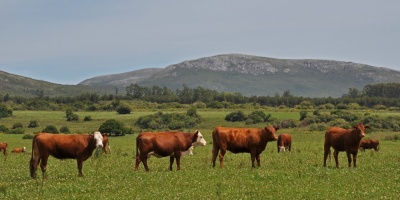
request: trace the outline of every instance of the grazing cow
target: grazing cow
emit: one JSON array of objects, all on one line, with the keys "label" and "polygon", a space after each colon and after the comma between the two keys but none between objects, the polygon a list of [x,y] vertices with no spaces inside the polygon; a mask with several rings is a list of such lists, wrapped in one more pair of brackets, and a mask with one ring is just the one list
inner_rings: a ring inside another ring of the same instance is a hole
[{"label": "grazing cow", "polygon": [[23,148],[15,148],[11,151],[14,153],[18,153],[25,152],[26,151],[26,147],[21,147]]},{"label": "grazing cow", "polygon": [[83,161],[87,160],[92,154],[95,148],[99,148],[103,147],[102,140],[103,138],[100,132],[96,132],[93,134],[61,134],[39,133],[34,136],[32,143],[32,156],[30,162],[30,172],[32,178],[36,178],[36,174],[37,166],[40,162],[40,166],[44,177],[46,171],[46,167],[49,155],[51,155],[58,159],[77,159],[78,176],[83,176],[82,169]]},{"label": "grazing cow", "polygon": [[5,157],[7,149],[8,144],[6,143],[0,143],[0,153],[2,150]]},{"label": "grazing cow", "polygon": [[260,155],[265,149],[268,142],[277,140],[276,131],[280,128],[271,126],[268,126],[264,128],[239,128],[217,127],[214,130],[212,134],[213,140],[212,161],[213,167],[215,167],[215,163],[219,150],[220,152],[219,156],[220,160],[220,167],[223,168],[224,166],[223,159],[227,149],[228,150],[233,153],[250,153],[252,163],[252,167],[255,167],[254,161],[257,159],[258,167],[260,167]]},{"label": "grazing cow", "polygon": [[278,153],[281,151],[286,151],[284,150],[288,149],[290,153],[291,149],[291,147],[292,141],[291,136],[290,134],[282,133],[284,134],[280,134],[278,137],[277,143]]},{"label": "grazing cow", "polygon": [[361,140],[365,135],[365,130],[369,128],[369,126],[365,126],[361,123],[359,123],[351,129],[345,129],[337,127],[332,127],[327,130],[325,134],[324,153],[324,167],[326,167],[326,160],[329,153],[330,155],[330,148],[333,147],[334,151],[334,156],[336,163],[336,167],[339,167],[338,157],[339,151],[346,151],[347,156],[348,160],[348,166],[351,167],[351,153],[353,156],[353,166],[356,167],[356,162],[359,145]]},{"label": "grazing cow", "polygon": [[109,140],[107,134],[102,134],[103,138],[102,143],[103,141],[103,152],[106,153],[107,153],[107,148],[108,150],[108,151],[111,155],[111,148],[109,144]]},{"label": "grazing cow", "polygon": [[361,140],[360,142],[359,149],[363,151],[365,151],[365,149],[375,149],[373,150],[378,151],[379,149],[379,140],[371,139],[373,140]]},{"label": "grazing cow", "polygon": [[206,142],[202,135],[199,131],[195,131],[195,133],[171,132],[163,132],[153,133],[149,132],[138,134],[136,141],[136,159],[135,170],[136,172],[141,161],[148,172],[149,170],[147,163],[147,159],[152,155],[156,157],[163,157],[170,156],[170,166],[169,168],[172,172],[172,166],[175,158],[177,165],[177,170],[180,170],[180,158],[182,157],[182,153],[189,150],[191,146],[202,146],[206,145]]}]

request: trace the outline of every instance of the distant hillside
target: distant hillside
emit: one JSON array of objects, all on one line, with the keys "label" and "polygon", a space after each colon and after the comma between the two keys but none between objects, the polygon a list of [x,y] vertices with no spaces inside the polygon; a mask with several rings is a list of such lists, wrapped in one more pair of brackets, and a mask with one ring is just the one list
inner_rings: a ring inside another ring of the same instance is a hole
[{"label": "distant hillside", "polygon": [[56,84],[44,81],[37,80],[30,78],[11,74],[0,70],[0,94],[4,95],[7,94],[14,96],[31,97],[35,97],[39,96],[43,92],[44,96],[54,97],[55,96],[75,96],[79,94],[88,93],[92,93],[97,92],[101,94],[107,92],[107,90],[95,89],[89,86],[67,85]]},{"label": "distant hillside", "polygon": [[110,87],[123,89],[128,85],[137,83],[138,85],[150,87],[154,85],[165,86],[175,89],[181,89],[183,84],[193,88],[198,86],[219,91],[234,92],[239,92],[247,96],[256,95],[267,95],[272,96],[277,93],[282,94],[286,89],[296,96],[315,97],[338,97],[348,92],[348,88],[356,88],[361,89],[368,84],[395,82],[400,82],[400,72],[386,68],[376,67],[358,63],[324,60],[298,59],[281,59],[235,54],[227,54],[208,57],[183,62],[169,66],[163,69],[146,69],[130,72],[112,75],[97,77],[83,81],[79,85],[89,85],[97,88],[102,87]]},{"label": "distant hillside", "polygon": [[63,85],[37,80],[0,71],[0,94],[6,94],[31,97],[40,95],[43,90],[44,96],[74,96],[84,93],[115,94],[115,89],[119,89],[119,94],[125,94],[125,87],[131,84],[137,84],[141,86],[151,87],[155,85],[168,87],[172,89],[182,89],[184,84],[191,88],[201,87],[216,90],[220,92],[239,92],[247,96],[273,96],[277,93],[282,94],[288,89],[294,96],[315,97],[339,97],[347,93],[349,88],[363,89],[365,85],[370,84],[396,82],[400,84],[400,72],[386,68],[369,66],[369,65],[347,62],[324,60],[298,59],[279,59],[237,54],[226,54],[186,61],[163,68],[149,68],[123,73],[95,77],[83,81],[77,85]]}]

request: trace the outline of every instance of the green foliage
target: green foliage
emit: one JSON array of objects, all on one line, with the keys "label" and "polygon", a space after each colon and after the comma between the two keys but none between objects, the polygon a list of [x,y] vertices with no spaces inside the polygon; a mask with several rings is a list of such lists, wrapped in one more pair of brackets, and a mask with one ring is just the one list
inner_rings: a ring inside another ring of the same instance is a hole
[{"label": "green foliage", "polygon": [[31,120],[28,125],[28,128],[35,128],[39,126],[38,122],[36,121],[38,120]]},{"label": "green foliage", "polygon": [[70,114],[69,116],[68,114],[67,121],[79,121],[79,116],[76,114]]},{"label": "green foliage", "polygon": [[211,102],[208,104],[207,105],[208,108],[219,109],[220,109],[224,108],[224,104],[222,102],[216,101],[212,101],[214,102]]},{"label": "green foliage", "polygon": [[196,126],[197,124],[201,122],[201,118],[198,114],[192,110],[194,109],[189,109],[188,113],[196,116],[190,116],[187,114],[185,115],[177,113],[169,113],[165,114],[161,112],[156,113],[152,115],[148,115],[140,117],[139,118],[135,123],[135,125],[143,129],[160,130],[166,129],[175,130],[180,130],[186,128],[192,128]]},{"label": "green foliage", "polygon": [[0,105],[0,118],[8,117],[12,116],[13,111],[10,109],[8,109],[5,105],[1,104]]},{"label": "green foliage", "polygon": [[7,133],[9,130],[6,126],[2,125],[0,125],[0,132]]},{"label": "green foliage", "polygon": [[110,119],[108,120],[102,124],[100,126],[98,130],[102,133],[105,133],[117,136],[124,136],[124,135],[129,133],[129,129],[124,127],[123,123],[114,119]]},{"label": "green foliage", "polygon": [[33,139],[34,138],[34,134],[24,134],[22,138],[23,139]]},{"label": "green foliage", "polygon": [[308,114],[307,111],[302,110],[301,112],[300,110],[300,119],[299,120],[301,121],[305,119],[305,117],[306,119]]},{"label": "green foliage", "polygon": [[92,121],[92,119],[90,115],[88,116],[86,116],[84,117],[84,121]]},{"label": "green foliage", "polygon": [[241,121],[245,121],[247,118],[246,114],[244,114],[244,112],[239,110],[239,111],[232,112],[225,116],[225,120],[227,121],[234,122]]},{"label": "green foliage", "polygon": [[23,128],[14,128],[16,129],[12,129],[5,133],[8,134],[24,134],[25,132]]},{"label": "green foliage", "polygon": [[13,124],[12,129],[23,128],[23,127],[22,123],[18,122]]},{"label": "green foliage", "polygon": [[131,110],[129,106],[125,105],[119,105],[116,110],[118,114],[130,114],[131,112]]},{"label": "green foliage", "polygon": [[59,132],[57,128],[53,125],[49,125],[45,127],[42,131],[42,132],[51,133],[58,134]]},{"label": "green foliage", "polygon": [[70,133],[70,131],[68,127],[66,126],[62,126],[64,127],[61,127],[59,131],[61,132],[59,133]]}]

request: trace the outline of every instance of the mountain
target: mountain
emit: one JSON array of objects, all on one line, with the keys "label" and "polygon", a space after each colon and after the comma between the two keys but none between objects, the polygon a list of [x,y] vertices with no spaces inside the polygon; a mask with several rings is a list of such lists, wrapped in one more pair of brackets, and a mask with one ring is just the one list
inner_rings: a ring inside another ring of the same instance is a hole
[{"label": "mountain", "polygon": [[46,96],[73,96],[85,93],[115,94],[117,88],[120,94],[125,94],[125,87],[134,84],[142,86],[151,87],[155,85],[168,87],[172,89],[182,89],[184,84],[191,88],[201,87],[222,92],[239,92],[247,96],[273,96],[277,93],[282,94],[287,90],[295,96],[314,97],[339,97],[348,92],[350,88],[356,88],[360,90],[366,85],[379,83],[400,82],[400,71],[350,62],[310,59],[280,59],[238,54],[225,54],[185,61],[162,68],[148,68],[124,73],[93,77],[75,85],[63,85],[37,80],[0,71],[0,94],[8,94],[18,96],[38,96],[42,94]]},{"label": "mountain", "polygon": [[57,84],[39,80],[8,73],[0,70],[0,94],[4,95],[8,94],[13,96],[32,97],[36,97],[42,95],[51,97],[58,96],[75,96],[79,94],[88,93],[94,93],[96,92],[101,94],[107,92],[107,90],[102,90],[93,88],[89,86],[75,85],[67,85]]},{"label": "mountain", "polygon": [[168,66],[162,69],[146,69],[130,72],[91,78],[78,84],[96,87],[109,87],[118,88],[123,91],[127,85],[134,84],[149,87],[155,85],[162,86],[166,86],[173,89],[182,89],[182,85],[184,84],[191,88],[200,87],[219,91],[234,92],[239,92],[247,96],[255,95],[262,96],[272,96],[277,93],[281,94],[288,89],[294,96],[317,97],[339,97],[348,92],[349,88],[356,88],[361,90],[365,85],[370,84],[394,82],[400,82],[400,72],[395,70],[384,68],[349,62],[327,60],[305,59],[280,59],[238,54],[226,54],[186,61],[176,64]]}]

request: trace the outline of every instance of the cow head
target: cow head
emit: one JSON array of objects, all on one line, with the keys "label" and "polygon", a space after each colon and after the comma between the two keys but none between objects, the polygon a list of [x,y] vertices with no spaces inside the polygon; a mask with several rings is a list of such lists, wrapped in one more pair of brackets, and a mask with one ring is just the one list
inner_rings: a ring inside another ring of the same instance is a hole
[{"label": "cow head", "polygon": [[285,152],[285,146],[279,146],[279,152]]},{"label": "cow head", "polygon": [[192,146],[205,146],[207,142],[206,141],[203,137],[203,135],[199,132],[201,131],[196,130],[194,134],[194,141],[192,142]]},{"label": "cow head", "polygon": [[26,147],[23,147],[22,152],[25,152],[26,151]]},{"label": "cow head", "polygon": [[264,128],[264,131],[266,131],[267,139],[269,141],[276,141],[278,138],[276,134],[276,131],[280,128],[277,126],[268,126]]},{"label": "cow head", "polygon": [[98,131],[96,131],[95,133],[94,131],[93,137],[96,143],[96,147],[103,147],[103,138],[102,134]]},{"label": "cow head", "polygon": [[363,123],[359,122],[361,123],[356,124],[358,125],[353,127],[355,131],[360,139],[364,137],[365,135],[365,130],[369,129],[369,126],[364,126]]}]

